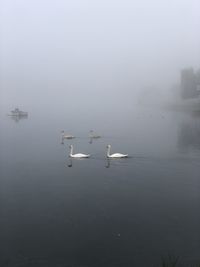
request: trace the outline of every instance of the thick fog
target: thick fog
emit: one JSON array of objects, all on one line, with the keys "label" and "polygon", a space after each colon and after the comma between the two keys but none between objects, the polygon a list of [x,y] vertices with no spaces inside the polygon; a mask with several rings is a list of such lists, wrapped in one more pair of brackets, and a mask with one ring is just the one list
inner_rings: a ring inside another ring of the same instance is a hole
[{"label": "thick fog", "polygon": [[104,107],[112,107],[119,104],[126,108],[133,106],[143,89],[152,91],[156,88],[155,96],[159,90],[162,96],[174,84],[179,82],[181,68],[190,67],[199,68],[200,56],[200,0],[109,0],[75,0],[71,1],[59,0],[1,0],[0,27],[0,70],[1,104],[7,111],[17,106],[28,111],[40,108],[55,108],[59,109],[65,107],[80,111],[80,109],[93,109],[100,110]]}]

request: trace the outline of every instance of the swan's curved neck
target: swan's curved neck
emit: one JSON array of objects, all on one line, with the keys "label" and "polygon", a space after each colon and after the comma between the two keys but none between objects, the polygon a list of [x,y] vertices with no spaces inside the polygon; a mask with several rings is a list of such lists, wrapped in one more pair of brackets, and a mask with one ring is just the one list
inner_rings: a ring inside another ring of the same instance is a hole
[{"label": "swan's curved neck", "polygon": [[107,157],[111,156],[110,155],[110,146],[108,146],[107,151]]},{"label": "swan's curved neck", "polygon": [[73,152],[73,146],[71,146],[70,149],[70,156],[72,156]]}]

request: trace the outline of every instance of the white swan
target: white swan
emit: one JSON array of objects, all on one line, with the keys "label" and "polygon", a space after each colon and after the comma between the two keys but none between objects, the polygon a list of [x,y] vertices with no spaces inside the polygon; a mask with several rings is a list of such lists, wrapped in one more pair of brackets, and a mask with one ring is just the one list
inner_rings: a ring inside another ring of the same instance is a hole
[{"label": "white swan", "polygon": [[83,154],[81,153],[73,154],[73,145],[70,145],[70,152],[69,156],[72,158],[89,158],[90,156],[90,154]]},{"label": "white swan", "polygon": [[89,137],[92,138],[96,139],[101,138],[101,136],[96,134],[94,134],[93,130],[90,130],[90,132]]},{"label": "white swan", "polygon": [[69,134],[65,134],[65,132],[63,131],[61,131],[62,135],[62,139],[72,139],[76,137],[74,136]]},{"label": "white swan", "polygon": [[107,157],[110,158],[124,158],[128,157],[128,154],[124,154],[118,153],[110,154],[111,146],[112,145],[107,145]]}]

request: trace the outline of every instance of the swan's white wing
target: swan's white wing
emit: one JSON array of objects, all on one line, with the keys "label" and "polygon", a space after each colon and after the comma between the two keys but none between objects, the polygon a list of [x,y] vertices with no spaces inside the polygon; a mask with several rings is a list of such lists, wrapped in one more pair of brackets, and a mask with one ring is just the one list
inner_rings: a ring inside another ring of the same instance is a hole
[{"label": "swan's white wing", "polygon": [[72,157],[77,158],[86,158],[91,156],[88,154],[77,153],[77,154],[72,155]]},{"label": "swan's white wing", "polygon": [[76,138],[74,136],[70,135],[64,135],[64,138],[69,139],[71,139]]},{"label": "swan's white wing", "polygon": [[128,154],[115,153],[111,155],[108,157],[115,158],[119,158],[128,157]]}]

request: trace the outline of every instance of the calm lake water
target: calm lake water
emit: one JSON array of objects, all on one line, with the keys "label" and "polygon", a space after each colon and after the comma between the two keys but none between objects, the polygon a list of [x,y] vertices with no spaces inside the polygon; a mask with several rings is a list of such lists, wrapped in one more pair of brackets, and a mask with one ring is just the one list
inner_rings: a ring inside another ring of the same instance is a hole
[{"label": "calm lake water", "polygon": [[[53,112],[49,113],[31,112],[28,118],[16,121],[4,114],[0,115],[0,245],[0,266],[35,267],[67,267],[102,267],[159,266],[162,256],[173,255],[180,256],[181,262],[186,264],[200,263],[200,118],[188,114],[149,109],[138,108],[118,114],[110,112],[92,114],[86,111],[78,115],[67,112]],[[107,161],[105,157],[107,144],[111,144],[113,152],[128,153],[131,158]],[[70,144],[74,145],[75,152],[90,153],[92,158],[81,160],[68,158]],[[61,129],[78,137],[73,140],[66,140],[61,144]],[[87,135],[91,129],[102,135],[101,139],[90,141]]]}]

